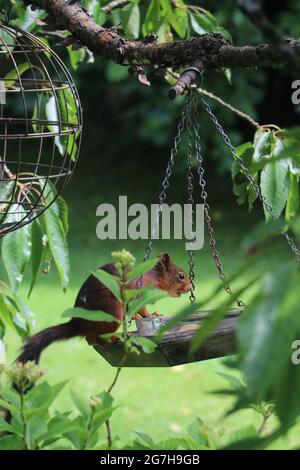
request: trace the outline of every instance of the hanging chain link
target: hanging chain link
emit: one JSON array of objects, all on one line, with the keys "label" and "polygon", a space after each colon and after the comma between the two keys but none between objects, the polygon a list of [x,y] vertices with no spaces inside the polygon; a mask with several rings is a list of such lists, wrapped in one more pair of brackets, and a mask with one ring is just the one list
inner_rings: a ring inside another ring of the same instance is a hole
[{"label": "hanging chain link", "polygon": [[[195,87],[191,87],[186,96],[184,107],[177,129],[177,133],[174,140],[174,145],[171,151],[165,175],[162,184],[162,190],[159,196],[159,202],[156,213],[155,223],[148,241],[144,256],[144,262],[148,259],[152,251],[153,244],[153,240],[159,227],[160,214],[162,210],[162,207],[166,200],[175,161],[182,135],[185,130],[187,134],[187,162],[188,166],[187,175],[187,180],[188,202],[191,209],[190,215],[191,233],[193,228],[194,202],[193,189],[193,144],[194,142],[198,177],[201,190],[201,198],[203,202],[205,221],[207,226],[211,251],[219,276],[227,293],[232,297],[232,291],[230,285],[224,272],[214,233],[208,200],[204,175],[203,159],[200,135],[200,128],[198,112],[198,107],[199,99]],[[259,186],[250,174],[241,157],[237,155],[235,147],[233,146],[229,137],[225,132],[208,103],[200,96],[204,108],[220,134],[225,143],[258,197],[261,201],[266,210],[274,220],[279,219],[261,191]],[[195,301],[195,297],[194,293],[195,287],[194,281],[195,277],[194,269],[195,265],[195,257],[193,249],[188,251],[189,261],[189,276],[192,287],[190,297],[191,304]],[[291,249],[297,257],[298,262],[300,262],[300,251],[291,237],[286,230],[282,230],[281,234],[285,237]],[[237,303],[240,308],[246,306],[242,300],[237,299]],[[137,287],[141,288],[143,280],[141,276],[137,282]]]},{"label": "hanging chain link", "polygon": [[[200,134],[200,128],[198,112],[198,99],[197,92],[193,88],[190,92],[190,99],[192,103],[191,121],[192,121],[195,137],[196,158],[197,164],[197,171],[199,178],[199,185],[201,189],[201,197],[204,207],[204,214],[207,227],[208,230],[209,242],[213,259],[221,281],[223,283],[224,289],[231,297],[232,295],[232,291],[229,283],[223,269],[220,254],[217,248],[217,243],[214,237],[214,229],[212,224],[212,220],[210,216],[210,207],[208,201],[208,195],[206,189],[206,182],[204,176],[204,170]],[[245,306],[243,301],[237,298],[237,304],[240,308]]]},{"label": "hanging chain link", "polygon": [[[159,201],[158,208],[156,212],[156,219],[155,223],[157,228],[159,227],[159,223],[160,215],[162,207],[166,200],[167,196],[167,191],[170,185],[170,178],[172,174],[176,156],[178,152],[179,145],[181,141],[182,135],[185,128],[185,122],[186,120],[185,113],[183,110],[177,129],[177,133],[174,140],[174,144],[171,150],[170,157],[165,174],[162,185],[162,190],[159,196]],[[144,256],[144,261],[148,259],[152,251],[153,239],[155,232],[155,228],[154,228],[148,241]]]},{"label": "hanging chain link", "polygon": [[[194,209],[193,208],[194,202],[193,191],[194,193],[193,178],[193,130],[191,121],[192,105],[189,94],[186,97],[184,109],[186,123],[187,143],[187,185],[188,201],[190,212],[189,211],[190,234],[194,233],[193,232]],[[195,277],[194,269],[195,265],[195,256],[193,250],[188,250],[189,264],[189,277],[192,287],[189,298],[191,303],[194,303],[196,299],[194,292],[195,290],[195,285],[194,281]]]},{"label": "hanging chain link", "polygon": [[[184,110],[183,110],[177,129],[177,133],[174,139],[174,144],[171,150],[170,154],[170,158],[168,162],[166,172],[162,184],[162,189],[159,195],[159,202],[156,214],[155,226],[152,231],[147,244],[144,255],[144,261],[148,260],[149,257],[152,251],[153,243],[153,239],[155,235],[156,230],[159,229],[159,225],[160,215],[162,207],[166,200],[167,196],[167,191],[170,185],[170,179],[172,175],[175,160],[182,137],[182,135],[185,129],[186,117]],[[142,287],[143,277],[139,277],[136,284],[138,289]]]},{"label": "hanging chain link", "polygon": [[[274,212],[272,206],[268,202],[265,197],[262,193],[258,184],[253,178],[244,164],[242,158],[237,155],[235,147],[233,146],[229,137],[225,132],[214,113],[209,105],[202,96],[200,98],[210,118],[215,125],[221,136],[223,140],[229,149],[236,162],[237,162],[251,186],[267,211],[274,221],[280,219]],[[281,233],[288,243],[291,249],[296,256],[299,263],[300,261],[300,252],[294,241],[286,230],[282,230]]]}]

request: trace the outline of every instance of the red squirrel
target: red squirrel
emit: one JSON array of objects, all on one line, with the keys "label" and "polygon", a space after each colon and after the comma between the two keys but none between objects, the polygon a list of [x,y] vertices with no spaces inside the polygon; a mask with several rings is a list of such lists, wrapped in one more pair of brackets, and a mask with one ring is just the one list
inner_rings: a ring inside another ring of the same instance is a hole
[{"label": "red squirrel", "polygon": [[[22,363],[29,361],[39,362],[41,352],[53,342],[72,338],[78,336],[85,337],[89,344],[104,343],[103,339],[99,338],[100,335],[114,332],[119,328],[120,322],[103,322],[91,321],[79,318],[72,318],[69,322],[53,326],[45,329],[37,333],[29,338],[24,346],[23,351],[16,360]],[[152,270],[143,275],[141,288],[151,284],[155,288],[159,289],[166,292],[173,297],[179,297],[182,293],[186,293],[191,290],[191,284],[189,279],[182,269],[175,265],[168,254],[165,253],[160,255],[159,260]],[[112,293],[94,275],[90,275],[83,284],[77,296],[75,303],[75,307],[80,307],[89,310],[101,310],[112,315],[122,322],[124,315],[122,305]],[[101,267],[101,269],[112,274],[117,275],[115,264],[111,263]],[[136,318],[150,316],[144,307],[136,314]],[[131,289],[135,289],[138,281],[134,280],[127,286]]]}]

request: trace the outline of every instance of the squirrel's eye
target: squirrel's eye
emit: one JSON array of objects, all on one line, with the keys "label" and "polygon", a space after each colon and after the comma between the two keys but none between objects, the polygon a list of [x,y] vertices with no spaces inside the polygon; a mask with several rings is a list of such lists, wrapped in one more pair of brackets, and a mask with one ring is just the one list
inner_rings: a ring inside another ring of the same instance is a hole
[{"label": "squirrel's eye", "polygon": [[184,280],[185,278],[185,277],[184,273],[180,272],[178,275],[178,279],[180,280]]}]

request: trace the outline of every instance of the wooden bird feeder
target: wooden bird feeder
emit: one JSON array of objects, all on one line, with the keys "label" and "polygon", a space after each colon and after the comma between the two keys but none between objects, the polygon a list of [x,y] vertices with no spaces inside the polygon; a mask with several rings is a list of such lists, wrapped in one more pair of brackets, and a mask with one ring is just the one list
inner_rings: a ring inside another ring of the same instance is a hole
[{"label": "wooden bird feeder", "polygon": [[[196,331],[200,328],[204,321],[212,312],[210,311],[202,311],[190,316],[187,320],[180,322],[163,335],[159,340],[157,337],[157,333],[161,327],[173,318],[172,316],[152,317],[136,320],[137,330],[130,334],[143,337],[151,340],[158,345],[152,354],[147,354],[142,351],[129,353],[122,367],[168,367],[230,355],[236,352],[236,329],[239,316],[243,309],[241,308],[234,308],[229,310],[224,318],[213,332],[208,337],[203,345],[193,354],[190,353],[190,347],[192,338]],[[119,341],[105,346],[98,345],[94,345],[94,349],[108,362],[114,367],[118,367],[123,360],[124,356],[124,347],[123,342]]]}]

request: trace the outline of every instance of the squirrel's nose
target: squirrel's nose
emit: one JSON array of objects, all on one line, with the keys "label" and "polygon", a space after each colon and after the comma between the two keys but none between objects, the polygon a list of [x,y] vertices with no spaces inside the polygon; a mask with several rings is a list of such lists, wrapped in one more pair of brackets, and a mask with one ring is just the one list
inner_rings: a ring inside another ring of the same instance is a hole
[{"label": "squirrel's nose", "polygon": [[186,292],[190,291],[193,287],[191,283],[190,283],[186,285],[185,288],[185,292]]}]

